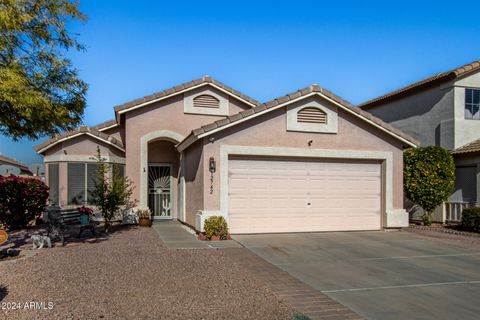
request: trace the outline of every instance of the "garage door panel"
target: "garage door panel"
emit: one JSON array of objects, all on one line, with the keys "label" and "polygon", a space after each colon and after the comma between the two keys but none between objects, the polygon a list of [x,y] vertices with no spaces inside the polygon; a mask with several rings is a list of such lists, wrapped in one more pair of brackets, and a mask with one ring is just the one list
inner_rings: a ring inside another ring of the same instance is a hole
[{"label": "garage door panel", "polygon": [[380,228],[381,206],[381,168],[379,163],[332,162],[316,161],[253,160],[229,160],[229,219],[231,233],[284,232],[330,231],[355,230],[371,230]]}]

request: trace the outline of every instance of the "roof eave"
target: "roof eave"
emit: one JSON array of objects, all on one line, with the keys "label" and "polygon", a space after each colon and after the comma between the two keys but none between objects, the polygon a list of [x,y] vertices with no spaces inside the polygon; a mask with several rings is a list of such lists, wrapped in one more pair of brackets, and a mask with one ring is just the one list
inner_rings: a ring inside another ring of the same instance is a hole
[{"label": "roof eave", "polygon": [[[123,108],[122,105],[114,107],[115,113],[115,117],[119,125],[120,123],[122,113],[123,114],[152,104],[184,93],[190,91],[200,88],[204,86],[211,86],[220,91],[252,107],[258,106],[260,104],[254,100],[250,98],[247,99],[230,91],[215,83],[217,81],[210,79],[197,84],[187,88],[167,94],[152,99],[144,102],[145,98],[139,99],[140,101],[138,103],[126,108]],[[173,89],[175,87],[165,90],[161,92],[164,92]],[[175,86],[180,87],[185,85]]]},{"label": "roof eave", "polygon": [[193,132],[178,145],[179,151],[185,150],[196,141],[215,133],[221,131],[249,120],[253,118],[278,109],[287,105],[304,99],[312,96],[317,95],[340,107],[349,113],[362,119],[368,123],[399,140],[408,147],[418,148],[419,142],[412,138],[405,138],[385,128],[364,116],[358,113],[325,95],[322,91],[314,91],[309,93],[279,104],[275,106],[250,114],[250,115],[228,124],[209,131],[203,132],[196,134]]}]

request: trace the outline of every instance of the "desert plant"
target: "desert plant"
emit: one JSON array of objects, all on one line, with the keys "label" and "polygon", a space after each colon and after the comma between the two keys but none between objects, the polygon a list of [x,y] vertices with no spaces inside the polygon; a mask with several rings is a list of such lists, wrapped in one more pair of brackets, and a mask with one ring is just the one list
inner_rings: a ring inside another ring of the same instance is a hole
[{"label": "desert plant", "polygon": [[140,209],[136,211],[136,216],[137,214],[138,218],[146,219],[150,219],[152,214],[150,210],[151,209]]},{"label": "desert plant", "polygon": [[219,236],[221,240],[222,239],[226,239],[228,235],[228,228],[227,223],[223,216],[212,216],[208,218],[207,218],[204,223],[204,227],[205,233],[208,238],[212,238],[212,236]]},{"label": "desert plant", "polygon": [[404,152],[404,190],[406,197],[414,203],[422,207],[425,212],[422,220],[424,224],[431,225],[431,215],[436,208],[443,202],[447,200],[453,189],[455,181],[455,166],[453,157],[448,151],[442,148],[434,146],[429,147],[410,149]]},{"label": "desert plant", "polygon": [[29,222],[39,217],[44,212],[47,202],[49,194],[49,190],[45,183],[38,179],[32,178],[25,178],[12,175],[7,177],[0,176],[0,223],[10,230],[23,228],[27,226]]},{"label": "desert plant", "polygon": [[114,218],[118,211],[123,207],[131,207],[133,201],[130,200],[133,190],[132,182],[126,177],[116,172],[119,167],[106,163],[105,158],[102,158],[99,147],[97,147],[97,154],[95,158],[98,164],[97,175],[94,184],[94,189],[91,193],[94,203],[102,212],[104,219],[104,228],[105,232],[108,232]]},{"label": "desert plant", "polygon": [[467,208],[463,210],[462,215],[462,219],[461,223],[463,228],[467,230],[478,232],[480,232],[480,208]]}]

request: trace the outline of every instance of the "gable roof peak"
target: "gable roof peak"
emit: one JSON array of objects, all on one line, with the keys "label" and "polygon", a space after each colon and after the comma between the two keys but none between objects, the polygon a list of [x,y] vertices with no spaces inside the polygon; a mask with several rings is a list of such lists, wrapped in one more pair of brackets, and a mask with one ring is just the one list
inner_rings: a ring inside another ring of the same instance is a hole
[{"label": "gable roof peak", "polygon": [[480,60],[477,60],[448,71],[439,73],[390,92],[357,105],[360,108],[365,109],[377,106],[392,100],[406,96],[410,94],[433,86],[437,84],[443,83],[453,79],[456,79],[474,72],[480,71]]},{"label": "gable roof peak", "polygon": [[245,103],[251,107],[258,106],[260,103],[254,99],[228,86],[208,75],[206,75],[201,78],[175,86],[165,90],[151,94],[142,98],[131,101],[118,106],[114,107],[117,122],[120,123],[119,115],[121,114],[140,107],[183,93],[187,91],[195,89],[203,85],[209,85],[213,86],[227,94]]}]

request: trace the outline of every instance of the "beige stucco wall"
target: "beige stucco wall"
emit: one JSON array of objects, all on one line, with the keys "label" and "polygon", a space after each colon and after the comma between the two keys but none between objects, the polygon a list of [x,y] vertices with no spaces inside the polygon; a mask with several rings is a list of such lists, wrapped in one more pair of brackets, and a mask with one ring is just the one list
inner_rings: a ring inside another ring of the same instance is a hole
[{"label": "beige stucco wall", "polygon": [[120,150],[110,145],[92,137],[86,135],[82,135],[65,141],[58,144],[49,149],[44,153],[45,157],[56,155],[80,155],[95,156],[97,153],[97,145],[100,149],[100,151],[103,156],[111,156],[124,157],[124,153]]},{"label": "beige stucco wall", "polygon": [[204,207],[204,168],[203,145],[203,141],[199,141],[194,144],[184,151],[185,171],[185,176],[184,174],[185,182],[185,219],[188,224],[195,226],[195,216],[198,210],[202,210]]},{"label": "beige stucco wall", "polygon": [[[208,212],[214,212],[220,210],[220,176],[218,170],[214,175],[214,193],[210,195],[210,176],[208,165],[208,159],[213,156],[217,162],[217,169],[221,166],[219,153],[220,145],[299,148],[308,149],[325,149],[371,151],[384,151],[391,152],[393,156],[393,196],[392,203],[394,209],[403,209],[403,145],[399,141],[359,119],[348,114],[344,110],[339,110],[338,117],[338,134],[294,132],[286,132],[286,109],[282,108],[212,135],[215,139],[214,143],[204,140],[203,165],[198,169],[203,171],[204,178],[203,183],[204,207],[194,207],[190,203],[190,210],[186,213],[190,215],[199,210],[204,210]],[[201,178],[201,172],[197,172],[197,179]],[[310,139],[312,144],[308,146]]]},{"label": "beige stucco wall", "polygon": [[[142,137],[156,131],[170,131],[175,133],[184,138],[193,130],[202,126],[224,118],[223,116],[202,115],[194,114],[184,114],[183,95],[178,95],[167,99],[126,113],[124,117],[126,154],[126,174],[133,182],[136,187],[134,191],[134,197],[140,200],[140,193],[147,190],[141,190],[141,172],[143,169],[141,166],[141,141]],[[231,97],[229,99],[229,113],[233,114],[250,107]],[[174,199],[175,204],[178,201]],[[178,143],[179,141],[172,141]]]}]

